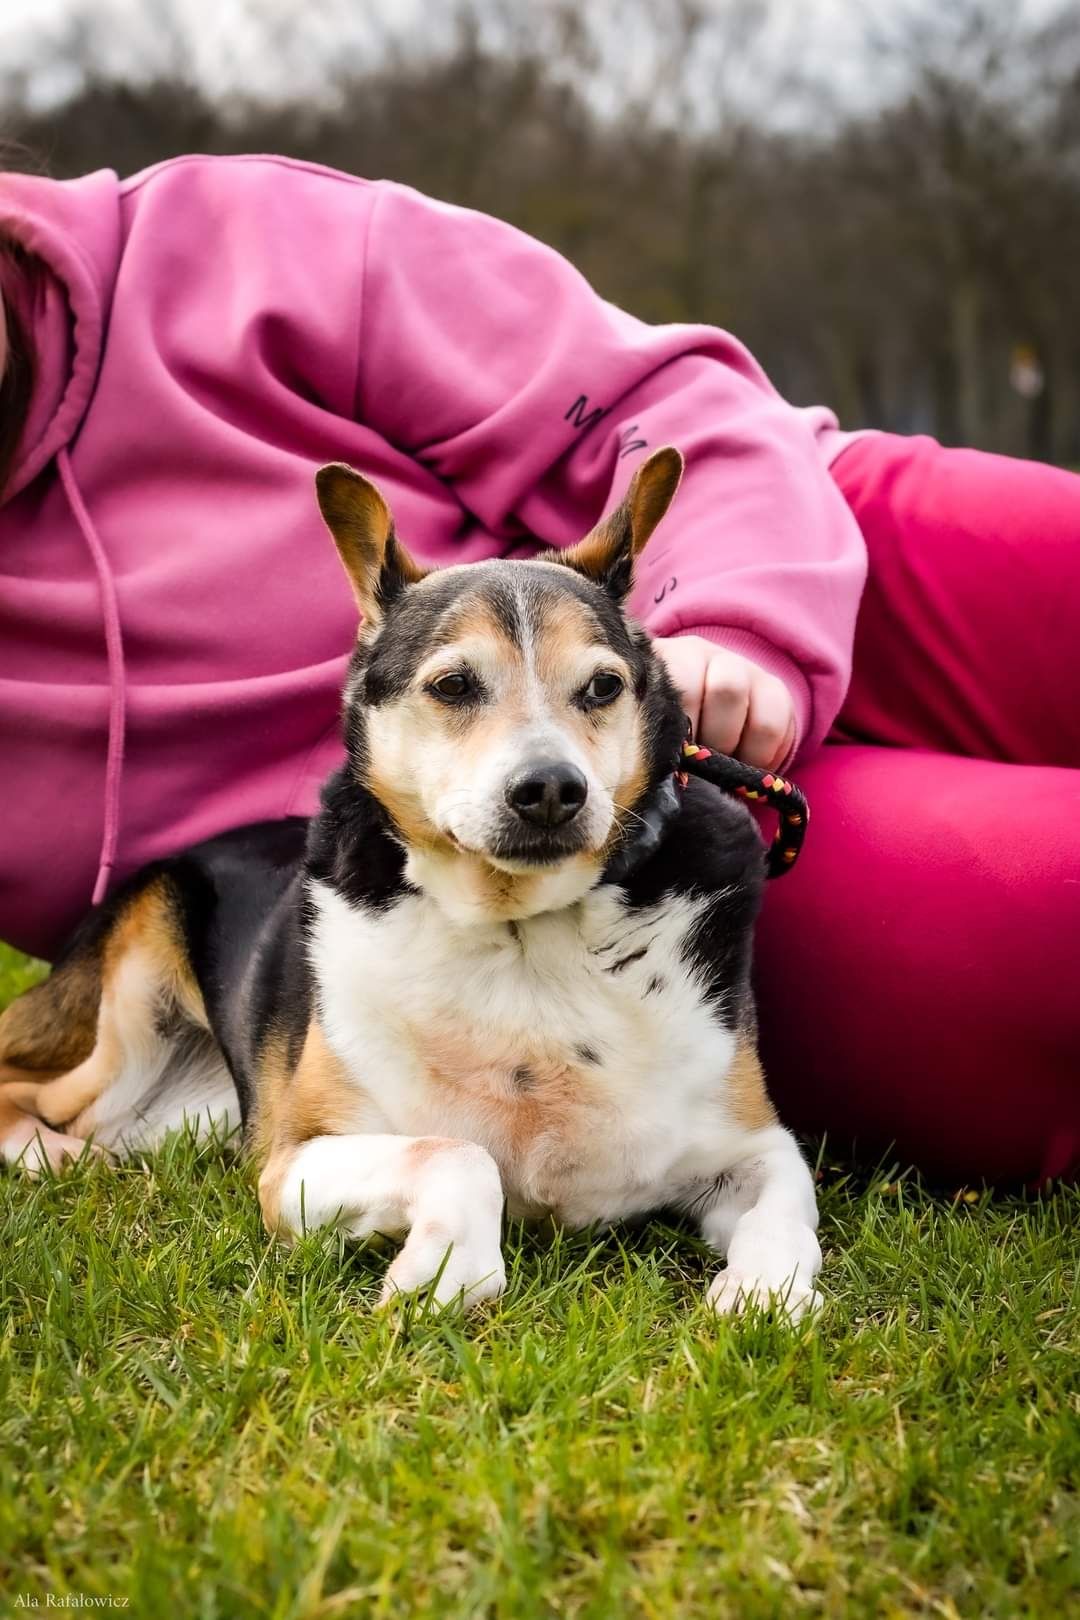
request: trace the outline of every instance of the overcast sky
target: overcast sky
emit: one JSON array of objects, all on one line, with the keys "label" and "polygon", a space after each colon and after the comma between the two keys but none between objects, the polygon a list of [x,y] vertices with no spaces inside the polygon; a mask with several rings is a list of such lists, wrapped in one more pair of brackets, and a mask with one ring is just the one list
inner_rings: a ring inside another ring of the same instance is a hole
[{"label": "overcast sky", "polygon": [[[257,91],[273,91],[288,84],[305,91],[312,87],[303,81],[330,55],[362,49],[362,7],[347,0],[187,0],[175,0],[161,9],[181,18],[181,40],[171,42],[155,24],[155,0],[0,0],[0,64],[9,69],[34,64],[36,81],[48,92],[62,95],[70,86],[41,67],[43,41],[62,32],[73,18],[90,18],[95,56],[120,74],[139,73],[140,66],[158,67],[184,52],[197,78],[212,91],[227,90],[238,82]],[[392,0],[382,9],[407,23],[415,17],[418,0]],[[279,54],[266,48],[267,31],[283,29],[292,48]],[[298,36],[304,48],[295,50]]]},{"label": "overcast sky", "polygon": [[[118,75],[139,77],[184,66],[214,94],[234,89],[270,94],[284,90],[300,96],[317,95],[328,64],[354,61],[361,67],[378,52],[372,33],[410,35],[421,26],[429,39],[440,8],[435,0],[0,0],[0,71],[33,67],[33,89],[42,100],[60,99],[73,88],[73,74],[46,47],[79,17],[85,20],[95,61]],[[771,0],[773,21],[764,39],[774,58],[797,59],[800,69],[831,85],[846,100],[870,100],[888,88],[888,62],[876,55],[871,74],[864,71],[867,22],[874,17],[885,21],[912,10],[921,0]],[[1063,0],[998,0],[1005,16],[1036,18],[1061,8]],[[594,4],[603,17],[611,0],[579,0],[586,18]],[[536,17],[535,0],[520,0],[523,18]],[[594,86],[603,100],[603,67]],[[734,0],[713,0],[721,8]],[[161,18],[172,18],[172,32]]]}]

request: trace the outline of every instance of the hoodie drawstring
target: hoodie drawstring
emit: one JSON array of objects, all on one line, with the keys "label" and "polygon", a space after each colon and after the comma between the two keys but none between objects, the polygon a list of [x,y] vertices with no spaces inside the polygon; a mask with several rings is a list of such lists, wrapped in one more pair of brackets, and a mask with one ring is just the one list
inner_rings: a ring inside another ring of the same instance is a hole
[{"label": "hoodie drawstring", "polygon": [[57,462],[60,479],[72,513],[89,550],[97,575],[106,645],[109,680],[109,710],[103,817],[103,833],[92,903],[97,906],[105,897],[115,863],[120,823],[120,801],[127,723],[127,672],[115,580],[103,546],[74,477],[66,447],[59,452]]}]

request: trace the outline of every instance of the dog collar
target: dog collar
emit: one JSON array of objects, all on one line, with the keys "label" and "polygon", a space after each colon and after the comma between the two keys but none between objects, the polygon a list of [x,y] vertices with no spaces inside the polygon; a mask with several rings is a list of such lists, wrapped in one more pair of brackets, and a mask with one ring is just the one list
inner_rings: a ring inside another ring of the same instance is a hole
[{"label": "dog collar", "polygon": [[773,879],[792,869],[803,845],[810,810],[805,796],[791,781],[687,740],[683,744],[679,762],[672,774],[662,779],[635,810],[637,820],[633,835],[618,847],[606,866],[602,882],[621,882],[656,852],[681,807],[681,793],[692,774],[746,800],[765,802],[778,811],[779,821],[772,841],[765,853],[766,876]]}]

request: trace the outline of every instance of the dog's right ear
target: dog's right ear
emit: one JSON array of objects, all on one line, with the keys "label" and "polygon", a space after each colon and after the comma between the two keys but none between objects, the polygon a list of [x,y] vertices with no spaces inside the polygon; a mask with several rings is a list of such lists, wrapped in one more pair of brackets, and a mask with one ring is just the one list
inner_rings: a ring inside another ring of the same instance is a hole
[{"label": "dog's right ear", "polygon": [[396,538],[391,511],[375,484],[342,462],[322,467],[315,476],[319,509],[333,538],[363,618],[365,631],[379,629],[387,607],[403,590],[424,578],[424,572]]}]

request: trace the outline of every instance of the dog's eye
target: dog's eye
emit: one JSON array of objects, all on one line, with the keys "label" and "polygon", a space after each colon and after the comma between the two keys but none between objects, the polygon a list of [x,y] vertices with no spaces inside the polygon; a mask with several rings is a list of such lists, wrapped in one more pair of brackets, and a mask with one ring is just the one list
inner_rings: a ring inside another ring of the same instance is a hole
[{"label": "dog's eye", "polygon": [[428,689],[436,696],[447,701],[459,701],[472,695],[475,689],[468,675],[462,672],[452,672],[438,678],[430,683]]},{"label": "dog's eye", "polygon": [[587,702],[593,705],[600,705],[612,702],[623,690],[623,682],[619,676],[611,672],[601,671],[595,674],[584,689],[584,696]]}]

